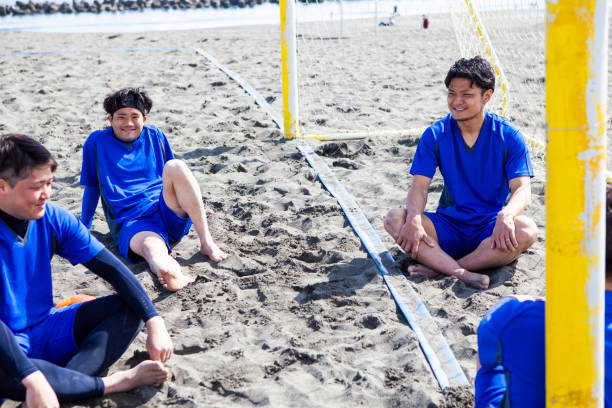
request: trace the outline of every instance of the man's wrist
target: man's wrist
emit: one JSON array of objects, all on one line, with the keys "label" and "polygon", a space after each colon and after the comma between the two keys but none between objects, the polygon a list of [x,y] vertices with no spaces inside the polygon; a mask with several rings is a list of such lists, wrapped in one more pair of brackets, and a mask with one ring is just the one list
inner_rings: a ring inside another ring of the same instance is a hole
[{"label": "man's wrist", "polygon": [[406,212],[406,219],[411,219],[417,217],[421,217],[419,216],[423,213],[421,212],[416,211],[412,208],[408,207],[405,208]]},{"label": "man's wrist", "polygon": [[150,334],[157,331],[162,330],[166,330],[166,324],[161,316],[157,315],[158,316],[154,316],[145,322],[145,326],[147,329],[147,333]]},{"label": "man's wrist", "polygon": [[44,377],[44,374],[39,370],[37,370],[25,376],[21,381],[23,385],[27,388],[31,388],[34,387],[42,381],[46,381],[46,377]]},{"label": "man's wrist", "polygon": [[149,333],[153,330],[159,329],[162,328],[165,330],[165,324],[163,319],[161,316],[157,315],[157,316],[152,317],[145,322],[145,326],[147,330]]},{"label": "man's wrist", "polygon": [[507,218],[511,218],[514,219],[514,214],[504,208],[501,209],[497,216],[498,219],[503,220]]}]

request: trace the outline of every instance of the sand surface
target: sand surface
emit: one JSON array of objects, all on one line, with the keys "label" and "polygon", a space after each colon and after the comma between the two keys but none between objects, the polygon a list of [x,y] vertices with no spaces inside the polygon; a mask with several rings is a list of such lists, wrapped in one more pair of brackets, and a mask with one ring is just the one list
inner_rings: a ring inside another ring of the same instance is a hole
[{"label": "sand surface", "polygon": [[[11,54],[0,57],[0,132],[20,132],[35,136],[51,150],[59,162],[52,201],[80,215],[82,189],[79,183],[82,147],[89,132],[108,126],[101,104],[104,95],[125,86],[139,86],[148,90],[155,104],[147,120],[165,131],[177,157],[187,162],[199,182],[205,204],[216,212],[210,219],[214,237],[231,255],[218,265],[199,255],[199,244],[194,230],[174,248],[174,255],[187,273],[197,277],[196,282],[178,293],[166,292],[143,264],[130,265],[168,324],[176,352],[168,364],[173,378],[160,389],[148,387],[68,406],[134,407],[139,406],[228,407],[270,406],[275,407],[419,407],[470,406],[473,391],[466,389],[442,394],[413,332],[399,312],[377,270],[334,200],[296,149],[299,142],[286,141],[270,119],[237,84],[192,50],[195,46],[210,53],[253,85],[280,112],[282,107],[277,27],[231,30],[121,34],[59,34],[0,32],[0,52],[64,50],[60,53],[23,55]],[[425,33],[417,19],[400,19],[392,32],[381,30],[378,43],[383,49],[385,71],[366,71],[321,78],[316,67],[301,74],[315,86],[318,81],[353,81],[352,92],[323,103],[321,95],[306,96],[302,122],[332,129],[361,130],[356,123],[364,121],[374,128],[392,123],[407,128],[424,127],[446,114],[444,75],[458,55],[448,20],[439,17]],[[476,371],[476,330],[481,317],[499,297],[515,293],[544,295],[545,162],[541,152],[532,152],[536,175],[532,183],[533,200],[527,212],[542,230],[535,245],[510,266],[490,271],[491,288],[479,292],[452,278],[408,278],[441,329],[471,383]],[[357,202],[399,265],[407,259],[384,233],[382,218],[389,208],[402,205],[411,180],[408,171],[419,138],[407,136],[371,137],[361,141],[311,143]],[[55,299],[78,293],[100,296],[110,292],[109,285],[80,267],[54,257]],[[132,366],[146,357],[143,332],[111,371]],[[320,56],[318,63],[331,64],[333,49],[358,47],[369,39],[354,36],[350,39],[325,41],[332,53]],[[374,82],[385,105],[371,107],[359,93],[361,83]],[[91,229],[102,242],[113,247],[102,211],[99,207]],[[443,183],[435,178],[427,207],[434,209]],[[133,46],[144,50],[119,50]]]}]

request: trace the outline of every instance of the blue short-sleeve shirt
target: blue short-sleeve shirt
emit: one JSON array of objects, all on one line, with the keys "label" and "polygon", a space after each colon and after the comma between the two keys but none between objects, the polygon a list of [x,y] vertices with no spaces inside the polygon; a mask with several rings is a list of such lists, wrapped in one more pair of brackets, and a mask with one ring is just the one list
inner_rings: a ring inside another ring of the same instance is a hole
[{"label": "blue short-sleeve shirt", "polygon": [[504,205],[510,194],[509,180],[517,177],[534,175],[528,151],[522,133],[503,117],[487,112],[478,139],[471,148],[466,145],[456,122],[450,114],[426,129],[419,142],[410,171],[411,174],[433,178],[438,167],[444,179],[444,188],[437,211],[451,218],[469,225],[481,225],[491,222]]},{"label": "blue short-sleeve shirt", "polygon": [[[545,301],[520,301],[510,298],[496,308],[489,311],[480,324],[478,330],[478,350],[481,366],[475,379],[476,408],[520,407],[524,408],[545,406]],[[605,372],[604,399],[606,408],[612,408],[612,291],[605,291],[605,298],[604,364]]]},{"label": "blue short-sleeve shirt", "polygon": [[92,259],[103,249],[103,245],[96,239],[76,217],[60,207],[47,203],[44,215],[39,219],[29,221],[24,240],[18,236],[0,219],[0,318],[14,333],[38,323],[47,316],[53,306],[51,271],[51,259],[55,253],[69,260],[73,265],[85,263]]},{"label": "blue short-sleeve shirt", "polygon": [[165,163],[170,160],[175,158],[165,134],[154,125],[144,126],[139,138],[130,143],[125,143],[115,137],[111,127],[91,133],[84,144],[81,177],[80,181],[81,185],[99,188],[102,200],[102,204],[112,237],[118,243],[121,229],[125,221],[138,217],[158,203],[162,188],[162,176]]}]

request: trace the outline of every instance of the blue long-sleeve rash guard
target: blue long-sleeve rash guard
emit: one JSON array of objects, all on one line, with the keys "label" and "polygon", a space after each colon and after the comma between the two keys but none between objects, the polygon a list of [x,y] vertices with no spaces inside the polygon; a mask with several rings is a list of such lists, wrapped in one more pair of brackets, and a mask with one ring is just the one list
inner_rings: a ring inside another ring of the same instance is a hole
[{"label": "blue long-sleeve rash guard", "polygon": [[[129,308],[145,322],[158,314],[153,304],[141,284],[127,267],[115,256],[111,252],[104,248],[93,258],[84,264],[89,270],[109,282]],[[18,344],[11,329],[0,320],[0,366],[5,370],[6,374],[20,381],[28,375],[37,370],[36,366],[29,359]]]}]

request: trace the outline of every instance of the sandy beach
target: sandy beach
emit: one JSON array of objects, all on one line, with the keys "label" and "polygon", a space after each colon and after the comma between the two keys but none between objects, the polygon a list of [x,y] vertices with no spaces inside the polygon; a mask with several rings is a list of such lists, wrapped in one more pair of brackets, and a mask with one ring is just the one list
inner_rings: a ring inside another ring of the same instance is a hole
[{"label": "sandy beach", "polygon": [[[193,49],[201,48],[244,78],[264,96],[279,113],[282,109],[278,27],[251,28],[118,34],[56,34],[0,31],[0,133],[17,132],[35,136],[52,151],[58,162],[52,201],[80,215],[82,190],[79,181],[83,143],[90,132],[108,126],[101,103],[107,93],[129,85],[146,88],[155,103],[147,121],[164,130],[177,157],[189,164],[201,186],[204,204],[216,212],[208,218],[216,241],[231,255],[218,265],[201,256],[194,229],[172,251],[185,272],[198,279],[179,293],[167,292],[143,264],[128,264],[149,293],[170,331],[176,352],[168,364],[172,378],[159,389],[151,387],[63,406],[80,407],[471,407],[473,387],[442,393],[414,334],[394,303],[374,264],[338,206],[295,147],[303,142],[287,140],[246,92]],[[305,81],[351,81],[354,85],[348,93],[335,95],[331,106],[318,95],[304,95],[301,121],[315,129],[361,130],[360,126],[416,128],[426,126],[447,113],[443,78],[458,54],[448,18],[434,17],[429,31],[421,30],[420,17],[397,19],[397,25],[379,33],[377,43],[383,50],[385,70],[360,70],[352,77],[339,70],[336,76],[321,78],[316,64],[328,65],[336,47],[364,47],[367,37],[325,41],[330,50],[311,63],[312,69],[301,73]],[[424,301],[472,385],[476,370],[476,330],[483,315],[501,296],[513,294],[545,295],[545,160],[542,152],[531,151],[537,177],[532,180],[532,203],[526,212],[541,229],[535,245],[511,265],[487,272],[492,280],[489,290],[477,291],[452,278],[407,278]],[[359,205],[396,261],[396,271],[408,259],[384,232],[382,220],[389,208],[403,205],[411,177],[408,172],[419,137],[406,135],[341,142],[308,142],[330,167]],[[100,296],[110,293],[110,286],[84,269],[57,257],[53,259],[55,300],[78,293]],[[147,358],[143,332],[111,370],[130,367]],[[93,233],[116,253],[100,206],[92,226]],[[358,84],[374,81],[387,108],[371,107]],[[436,175],[427,207],[434,210],[443,184]],[[62,50],[62,52],[21,54],[15,52]]]}]

